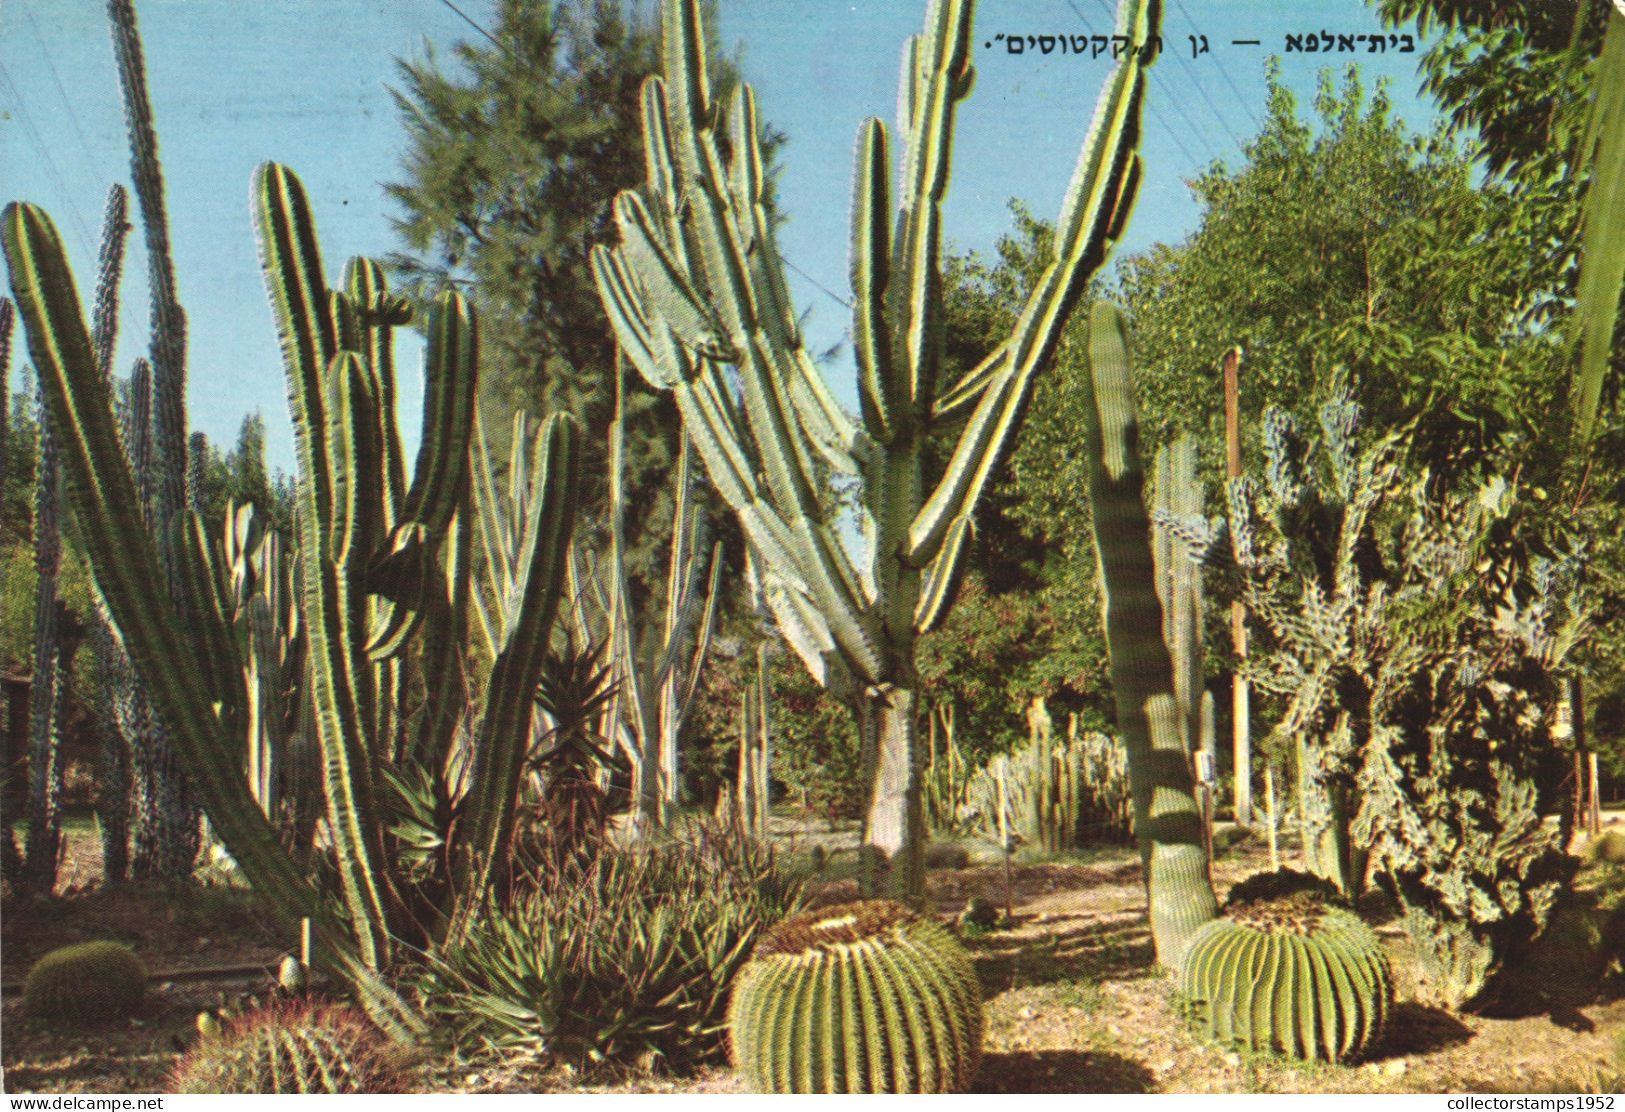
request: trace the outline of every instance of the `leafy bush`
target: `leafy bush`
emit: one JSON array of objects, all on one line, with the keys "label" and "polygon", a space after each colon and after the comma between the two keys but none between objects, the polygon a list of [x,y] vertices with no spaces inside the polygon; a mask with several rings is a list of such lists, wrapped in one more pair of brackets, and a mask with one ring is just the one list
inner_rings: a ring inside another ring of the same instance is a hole
[{"label": "leafy bush", "polygon": [[577,1063],[638,1060],[653,1055],[678,1068],[723,1057],[728,999],[734,977],[749,956],[758,932],[800,905],[800,883],[784,874],[772,849],[702,826],[693,840],[627,847],[608,846],[596,856],[566,860],[559,871],[537,873],[508,909],[475,925],[463,940],[435,955],[419,988],[424,1007],[442,1033],[460,1048],[545,1055]]}]

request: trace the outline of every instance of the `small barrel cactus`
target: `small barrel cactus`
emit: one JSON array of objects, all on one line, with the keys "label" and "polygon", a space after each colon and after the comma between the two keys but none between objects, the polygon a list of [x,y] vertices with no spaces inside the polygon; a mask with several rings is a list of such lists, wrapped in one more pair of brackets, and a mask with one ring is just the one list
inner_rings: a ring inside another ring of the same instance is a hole
[{"label": "small barrel cactus", "polygon": [[286,1002],[258,1009],[224,1023],[198,1024],[202,1036],[178,1062],[171,1079],[171,1091],[184,1094],[345,1094],[401,1092],[403,1085],[401,1052],[355,1008]]},{"label": "small barrel cactus", "polygon": [[863,901],[801,913],[779,924],[764,936],[736,983],[729,1011],[733,1063],[756,1090],[775,1093],[928,1093],[964,1091],[973,1078],[980,1060],[983,1023],[980,987],[967,952],[943,926],[900,905],[886,901]]},{"label": "small barrel cactus", "polygon": [[124,1018],[136,1010],[145,997],[146,969],[130,947],[113,941],[94,941],[60,948],[41,957],[28,974],[24,991],[24,1014],[50,1023],[84,1025],[108,1022]]},{"label": "small barrel cactus", "polygon": [[1394,998],[1390,966],[1376,934],[1350,910],[1332,904],[1312,892],[1297,893],[1228,906],[1225,916],[1205,924],[1193,937],[1182,962],[1181,988],[1187,1017],[1204,1036],[1224,1044],[1305,1059],[1342,1061],[1359,1056],[1378,1039]]}]

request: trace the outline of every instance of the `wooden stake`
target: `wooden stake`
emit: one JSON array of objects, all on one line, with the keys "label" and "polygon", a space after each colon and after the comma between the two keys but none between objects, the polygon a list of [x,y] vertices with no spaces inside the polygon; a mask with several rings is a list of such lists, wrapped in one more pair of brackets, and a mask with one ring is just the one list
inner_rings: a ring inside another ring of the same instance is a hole
[{"label": "wooden stake", "polygon": [[1266,817],[1270,867],[1274,871],[1280,869],[1280,862],[1277,835],[1277,818],[1273,771],[1272,765],[1266,765],[1264,772],[1264,779],[1266,799]]},{"label": "wooden stake", "polygon": [[[1247,642],[1244,611],[1241,601],[1231,602],[1231,634],[1237,669],[1232,679],[1234,818],[1239,825],[1250,825],[1252,821],[1250,723],[1250,699],[1247,681],[1240,672],[1240,666],[1247,659]],[[1226,478],[1235,479],[1242,476],[1239,406],[1239,371],[1241,349],[1233,346],[1225,355],[1222,362],[1227,456]]]},{"label": "wooden stake", "polygon": [[308,916],[300,920],[300,961],[308,969],[311,964],[311,920]]},{"label": "wooden stake", "polygon": [[1594,837],[1601,834],[1599,770],[1598,756],[1594,751],[1587,754],[1589,778],[1588,793],[1588,832]]}]

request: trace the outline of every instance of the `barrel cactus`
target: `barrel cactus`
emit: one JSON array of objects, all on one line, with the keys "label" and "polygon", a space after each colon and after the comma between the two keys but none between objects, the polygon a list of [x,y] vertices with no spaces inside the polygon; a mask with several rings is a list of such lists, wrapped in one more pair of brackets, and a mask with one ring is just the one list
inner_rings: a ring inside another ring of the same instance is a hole
[{"label": "barrel cactus", "polygon": [[402,1053],[361,1011],[350,1007],[298,1003],[267,1006],[226,1022],[199,1026],[201,1037],[177,1064],[171,1079],[171,1091],[185,1094],[341,1094],[401,1092],[403,1087]]},{"label": "barrel cactus", "polygon": [[973,1079],[980,1059],[983,1024],[980,987],[967,953],[947,929],[899,904],[874,899],[814,910],[787,919],[765,935],[737,981],[729,1010],[733,1062],[753,1089],[776,1093],[926,1093],[963,1091]]},{"label": "barrel cactus", "polygon": [[1223,1044],[1298,1058],[1342,1061],[1357,1057],[1378,1039],[1393,1001],[1392,978],[1388,960],[1374,932],[1353,912],[1310,890],[1240,902],[1232,900],[1223,917],[1205,924],[1192,939],[1182,964],[1181,987],[1187,1017],[1203,1035]]},{"label": "barrel cactus", "polygon": [[29,972],[24,989],[24,1014],[50,1023],[84,1025],[106,1022],[128,1016],[144,1001],[146,970],[137,955],[126,945],[110,941],[94,941],[60,948],[42,956]]}]

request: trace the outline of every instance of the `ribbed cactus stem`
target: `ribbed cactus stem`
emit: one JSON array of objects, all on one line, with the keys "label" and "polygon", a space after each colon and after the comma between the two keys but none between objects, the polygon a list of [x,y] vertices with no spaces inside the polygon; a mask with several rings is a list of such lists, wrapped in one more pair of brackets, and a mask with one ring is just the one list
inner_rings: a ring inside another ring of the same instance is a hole
[{"label": "ribbed cactus stem", "polygon": [[1155,585],[1151,525],[1145,504],[1126,323],[1116,308],[1101,301],[1090,312],[1088,353],[1094,404],[1086,408],[1086,432],[1095,544],[1104,601],[1104,620],[1119,729],[1128,753],[1136,830],[1149,891],[1151,924],[1159,962],[1174,969],[1193,932],[1217,914],[1181,713],[1175,692],[1172,660],[1163,636],[1163,616]]},{"label": "ribbed cactus stem", "polygon": [[[1140,102],[1160,8],[1151,0],[1123,0],[1118,30],[1130,40],[1107,81],[1057,222],[1054,247],[1009,337],[958,383],[939,382],[943,354],[942,205],[949,184],[955,112],[973,84],[971,0],[937,0],[907,51],[900,92],[900,172],[895,174],[886,127],[876,119],[863,124],[853,194],[852,273],[862,421],[854,421],[834,403],[799,332],[765,200],[765,174],[753,93],[742,87],[724,111],[712,100],[699,0],[665,0],[662,76],[646,82],[643,100],[647,187],[616,198],[619,245],[595,247],[592,260],[599,292],[622,347],[652,387],[673,391],[684,427],[718,492],[739,517],[759,591],[786,639],[819,682],[838,692],[857,717],[866,781],[864,890],[922,900],[924,823],[916,638],[940,622],[953,600],[978,501],[1010,448],[1039,370],[1050,361],[1072,308],[1124,226],[1136,190]],[[862,479],[859,517],[870,542],[867,567],[860,568],[837,534],[820,469],[825,467]],[[927,444],[944,423],[962,421],[950,458],[938,478],[926,475]],[[727,159],[717,135],[726,126]]]},{"label": "ribbed cactus stem", "polygon": [[61,638],[62,608],[57,596],[57,580],[61,557],[61,485],[50,415],[42,405],[39,414],[33,532],[36,579],[34,653],[30,701],[30,798],[26,859],[28,883],[39,892],[49,895],[55,883],[61,828],[61,798],[64,785],[65,755],[61,752],[59,718],[66,710],[61,694],[65,680]]},{"label": "ribbed cactus stem", "polygon": [[171,254],[164,187],[141,42],[133,0],[107,0],[131,149],[131,168],[146,238],[152,305],[152,361],[154,366],[156,445],[158,464],[157,511],[159,521],[167,521],[185,506],[186,417],[185,410],[187,324],[178,298]]}]

